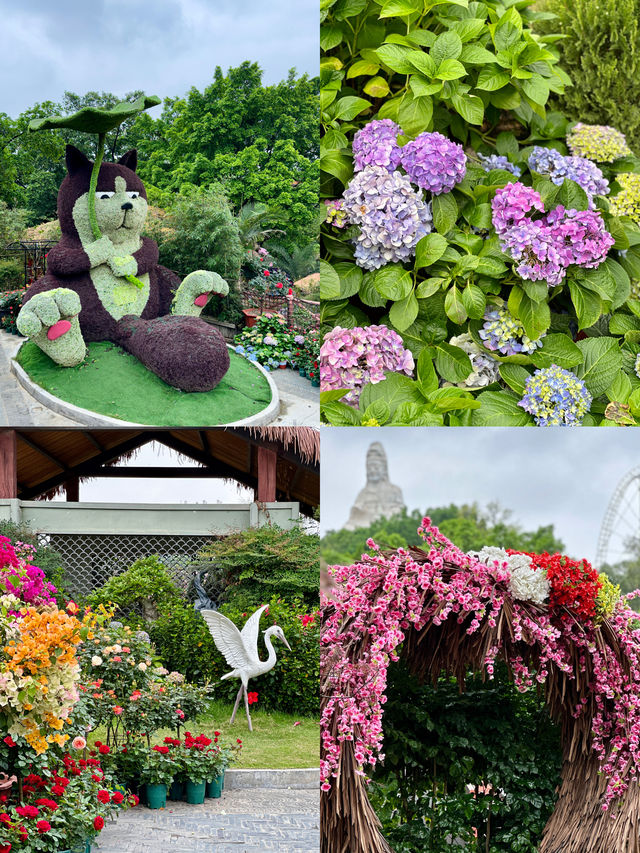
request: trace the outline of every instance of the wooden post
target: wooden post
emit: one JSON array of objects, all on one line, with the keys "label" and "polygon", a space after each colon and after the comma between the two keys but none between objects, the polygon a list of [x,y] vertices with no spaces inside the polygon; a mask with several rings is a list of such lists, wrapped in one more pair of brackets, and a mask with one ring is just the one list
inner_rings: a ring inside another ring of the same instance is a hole
[{"label": "wooden post", "polygon": [[258,447],[257,468],[258,466],[258,479],[257,500],[262,503],[272,502],[276,502],[276,471],[277,455],[276,451],[266,447]]},{"label": "wooden post", "polygon": [[79,476],[74,476],[65,481],[64,486],[67,502],[79,502]]},{"label": "wooden post", "polygon": [[0,498],[5,499],[14,499],[18,497],[17,482],[17,455],[16,434],[15,430],[2,430],[0,433]]}]

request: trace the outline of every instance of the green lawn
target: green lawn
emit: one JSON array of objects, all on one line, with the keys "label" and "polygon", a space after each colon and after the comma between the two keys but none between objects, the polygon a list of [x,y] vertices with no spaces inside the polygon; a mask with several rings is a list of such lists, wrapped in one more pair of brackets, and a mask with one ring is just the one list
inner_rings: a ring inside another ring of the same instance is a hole
[{"label": "green lawn", "polygon": [[[189,723],[188,730],[195,734],[204,733],[211,737],[214,730],[221,731],[223,742],[233,742],[238,737],[242,739],[243,745],[239,761],[233,766],[240,768],[267,768],[272,769],[295,768],[306,768],[319,766],[319,723],[313,719],[294,716],[279,712],[268,712],[252,708],[253,732],[249,732],[244,707],[239,710],[233,725],[229,724],[233,706],[220,701],[213,701],[207,713],[200,718],[197,723]],[[175,731],[158,731],[153,740],[160,743],[166,735],[175,735]],[[99,728],[90,739],[105,739],[105,731]]]}]

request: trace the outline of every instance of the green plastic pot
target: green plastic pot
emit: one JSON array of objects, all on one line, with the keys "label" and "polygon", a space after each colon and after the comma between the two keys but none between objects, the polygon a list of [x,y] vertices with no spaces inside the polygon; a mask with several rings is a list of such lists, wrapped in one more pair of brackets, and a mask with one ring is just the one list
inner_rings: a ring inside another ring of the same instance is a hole
[{"label": "green plastic pot", "polygon": [[204,803],[206,788],[206,781],[196,782],[198,781],[187,780],[186,785],[186,801],[190,804],[200,804]]},{"label": "green plastic pot", "polygon": [[222,780],[222,784],[221,786],[223,791],[224,789],[225,771],[226,770],[223,770],[221,776]]},{"label": "green plastic pot", "polygon": [[304,368],[300,367],[299,370],[299,374],[301,377],[305,377],[306,376],[306,372]]},{"label": "green plastic pot", "polygon": [[183,800],[184,794],[184,783],[178,780],[174,780],[170,787],[169,792],[169,800],[174,801],[179,801]]},{"label": "green plastic pot", "polygon": [[315,379],[315,378],[311,380],[311,383],[312,387],[318,387],[320,386],[320,382],[319,379]]},{"label": "green plastic pot", "polygon": [[222,793],[223,779],[223,774],[220,774],[219,776],[207,782],[206,795],[209,798],[220,798]]},{"label": "green plastic pot", "polygon": [[167,789],[166,784],[150,784],[148,783],[146,787],[147,799],[147,807],[150,809],[160,809],[166,807]]},{"label": "green plastic pot", "polygon": [[139,800],[141,805],[147,805],[147,784],[141,784],[138,791]]}]

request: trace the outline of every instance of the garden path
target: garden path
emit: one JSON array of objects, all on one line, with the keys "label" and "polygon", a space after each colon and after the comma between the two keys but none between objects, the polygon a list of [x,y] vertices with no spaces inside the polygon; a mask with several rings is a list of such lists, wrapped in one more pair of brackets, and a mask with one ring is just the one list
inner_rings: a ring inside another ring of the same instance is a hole
[{"label": "garden path", "polygon": [[263,851],[276,851],[280,853],[313,853],[319,851],[319,798],[317,790],[306,790],[261,788],[257,789],[225,790],[220,799],[207,799],[204,805],[196,806],[181,802],[167,802],[167,809],[152,810],[139,806],[120,815],[115,823],[107,825],[92,848],[97,853],[259,853]]}]

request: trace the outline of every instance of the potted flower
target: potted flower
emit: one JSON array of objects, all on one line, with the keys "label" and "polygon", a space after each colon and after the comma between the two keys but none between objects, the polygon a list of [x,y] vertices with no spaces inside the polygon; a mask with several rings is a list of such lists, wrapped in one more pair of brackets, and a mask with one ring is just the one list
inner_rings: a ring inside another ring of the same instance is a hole
[{"label": "potted flower", "polygon": [[208,770],[206,760],[202,758],[203,754],[213,741],[205,735],[200,735],[195,738],[187,731],[177,757],[180,769],[186,780],[186,801],[191,804],[203,804],[205,797]]},{"label": "potted flower", "polygon": [[147,806],[151,809],[157,809],[166,807],[167,788],[173,783],[176,772],[176,764],[168,745],[155,745],[148,753],[144,767],[142,768],[141,777],[146,785]]},{"label": "potted flower", "polygon": [[221,749],[216,744],[204,751],[202,758],[207,771],[206,797],[211,798],[219,798],[222,793],[222,789],[224,769],[224,757]]}]

